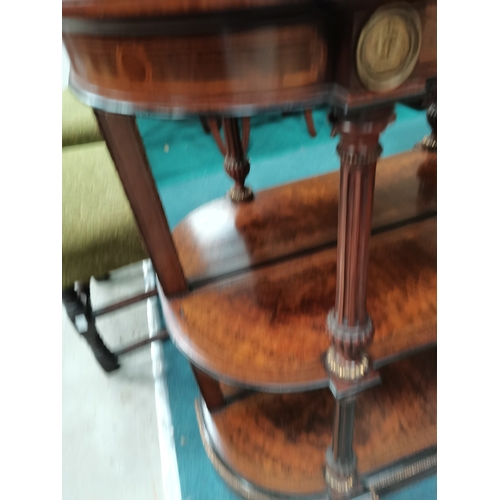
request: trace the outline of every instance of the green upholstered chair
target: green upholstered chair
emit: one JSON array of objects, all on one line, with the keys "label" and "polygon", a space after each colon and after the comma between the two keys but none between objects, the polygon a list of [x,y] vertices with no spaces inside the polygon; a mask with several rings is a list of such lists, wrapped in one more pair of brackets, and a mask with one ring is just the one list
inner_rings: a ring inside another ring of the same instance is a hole
[{"label": "green upholstered chair", "polygon": [[79,101],[74,97],[69,89],[65,89],[62,93],[62,147],[101,141],[102,139],[97,122],[92,109]]},{"label": "green upholstered chair", "polygon": [[162,338],[168,338],[167,332],[161,332],[153,338],[149,338],[114,353],[107,348],[96,329],[95,319],[98,315],[106,313],[155,295],[156,291],[148,292],[98,311],[93,311],[90,299],[90,278],[102,276],[113,270],[148,258],[131,209],[105,143],[101,141],[88,144],[66,147],[62,150],[62,299],[68,315],[78,332],[86,339],[96,358],[104,370],[111,371],[119,368],[118,355],[144,345],[150,341]]}]

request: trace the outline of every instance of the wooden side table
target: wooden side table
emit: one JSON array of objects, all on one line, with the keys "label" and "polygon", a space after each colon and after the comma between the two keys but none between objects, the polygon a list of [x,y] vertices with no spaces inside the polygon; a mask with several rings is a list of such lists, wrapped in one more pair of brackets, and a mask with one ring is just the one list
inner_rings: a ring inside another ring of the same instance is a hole
[{"label": "wooden side table", "polygon": [[[373,498],[382,490],[436,470],[436,154],[422,149],[380,161],[379,135],[393,119],[394,101],[424,97],[436,76],[436,2],[422,0],[398,5],[384,1],[228,0],[146,0],[140,3],[121,0],[63,0],[63,39],[72,63],[70,86],[94,110],[158,274],[167,325],[176,344],[191,362],[202,396],[196,406],[205,451],[224,480],[245,498]],[[160,113],[175,118],[190,115],[221,117],[226,141],[225,169],[235,181],[231,199],[213,201],[192,213],[171,234],[135,123],[135,113]],[[331,105],[332,135],[339,135],[340,172],[256,193],[251,202],[245,180],[250,168],[238,119],[273,110],[309,109],[321,104]]]}]

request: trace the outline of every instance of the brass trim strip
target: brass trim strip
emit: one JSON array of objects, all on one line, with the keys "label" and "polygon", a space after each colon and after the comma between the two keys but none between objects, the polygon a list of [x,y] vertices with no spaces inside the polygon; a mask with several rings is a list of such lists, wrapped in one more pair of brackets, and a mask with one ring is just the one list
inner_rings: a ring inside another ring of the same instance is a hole
[{"label": "brass trim strip", "polygon": [[[247,500],[328,500],[328,494],[326,490],[322,493],[310,495],[298,495],[282,494],[264,491],[256,487],[232,471],[217,453],[212,444],[203,413],[203,401],[200,397],[195,400],[195,410],[201,438],[204,449],[210,461],[217,472],[221,477],[238,495]],[[392,487],[398,484],[430,471],[437,466],[437,453],[433,452],[430,456],[425,457],[408,464],[393,465],[384,470],[361,479],[361,483],[367,491],[355,494],[351,498],[355,500],[363,500],[378,499],[377,491]]]},{"label": "brass trim strip", "polygon": [[387,471],[384,471],[374,475],[365,481],[364,482],[366,487],[371,491],[384,489],[395,485],[437,467],[437,454],[435,453],[430,456],[423,458],[411,464],[395,467]]},{"label": "brass trim strip", "polygon": [[294,499],[309,500],[328,500],[327,491],[314,495],[285,495],[268,493],[258,489],[250,483],[237,475],[226,465],[213,449],[210,442],[210,437],[206,427],[202,409],[203,401],[199,397],[195,402],[195,410],[203,446],[211,463],[217,472],[228,485],[238,494],[247,500],[290,500]]}]

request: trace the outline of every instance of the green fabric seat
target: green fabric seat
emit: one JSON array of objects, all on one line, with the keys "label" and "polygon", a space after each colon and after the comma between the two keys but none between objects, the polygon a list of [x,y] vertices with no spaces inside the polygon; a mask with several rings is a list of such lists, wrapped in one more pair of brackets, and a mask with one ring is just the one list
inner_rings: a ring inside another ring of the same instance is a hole
[{"label": "green fabric seat", "polygon": [[128,201],[104,141],[94,143],[62,148],[62,289],[72,286],[75,281],[86,281],[92,276],[99,277],[114,269],[148,258],[144,245]]},{"label": "green fabric seat", "polygon": [[71,93],[68,88],[62,92],[62,147],[79,144],[83,144],[102,140],[98,125],[92,109],[78,101]]}]

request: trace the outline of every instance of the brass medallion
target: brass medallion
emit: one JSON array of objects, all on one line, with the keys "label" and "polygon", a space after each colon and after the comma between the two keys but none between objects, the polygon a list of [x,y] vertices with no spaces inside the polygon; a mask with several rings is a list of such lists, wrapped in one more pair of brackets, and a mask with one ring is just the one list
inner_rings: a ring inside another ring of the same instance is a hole
[{"label": "brass medallion", "polygon": [[420,51],[422,29],[419,14],[411,6],[404,4],[396,4],[379,8],[371,17],[361,32],[357,47],[356,59],[358,74],[362,82],[370,91],[387,91],[396,88],[408,78],[416,65]]}]

